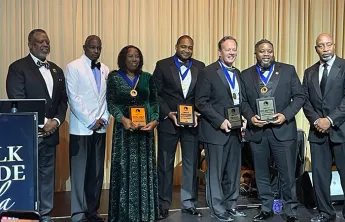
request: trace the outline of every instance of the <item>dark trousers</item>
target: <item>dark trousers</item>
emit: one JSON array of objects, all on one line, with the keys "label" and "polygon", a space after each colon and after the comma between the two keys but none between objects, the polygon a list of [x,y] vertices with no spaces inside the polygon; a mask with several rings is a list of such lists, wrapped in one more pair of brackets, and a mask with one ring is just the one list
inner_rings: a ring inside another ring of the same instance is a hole
[{"label": "dark trousers", "polygon": [[222,145],[209,144],[205,143],[204,146],[207,166],[206,179],[206,199],[209,207],[212,213],[220,214],[225,212],[228,209],[232,209],[237,207],[237,200],[239,196],[241,163],[241,146],[238,134],[235,130],[233,133],[232,131],[226,144]]},{"label": "dark trousers", "polygon": [[104,174],[105,141],[106,137],[106,134],[93,133],[92,135],[88,136],[70,135],[70,166],[71,188],[71,215],[72,221],[77,221],[89,216],[96,214],[99,206]]},{"label": "dark trousers", "polygon": [[38,148],[38,179],[39,199],[40,203],[39,204],[39,212],[43,219],[50,219],[50,214],[53,208],[54,198],[55,174],[55,167],[56,149],[55,145],[54,147],[46,145],[43,140],[43,142],[39,143]]},{"label": "dark trousers", "polygon": [[199,145],[197,135],[192,134],[189,129],[180,128],[178,133],[174,134],[171,134],[159,131],[158,136],[158,184],[159,204],[161,209],[169,209],[171,205],[172,197],[173,180],[174,164],[177,144],[180,140],[182,155],[182,175],[181,198],[181,209],[195,207],[197,198],[196,181],[197,183],[196,171],[198,164]]},{"label": "dark trousers", "polygon": [[[335,163],[341,180],[341,185],[344,192],[345,188],[345,143],[334,143],[329,140],[329,136],[323,143],[316,143],[310,142],[312,163],[312,174],[313,186],[316,202],[317,207],[320,213],[324,214],[326,218],[332,217],[336,215],[335,209],[332,204],[330,192],[330,188],[332,176],[332,161],[334,156]],[[343,215],[345,215],[345,208],[343,208]]]},{"label": "dark trousers", "polygon": [[262,139],[260,142],[250,142],[250,144],[253,156],[256,181],[259,194],[262,203],[261,210],[267,212],[271,213],[274,199],[274,192],[272,192],[270,167],[271,163],[270,159],[271,155],[273,156],[275,165],[279,174],[281,184],[280,184],[284,210],[285,214],[289,216],[296,216],[298,203],[296,195],[295,178],[295,152],[296,140],[286,141],[280,141],[276,139],[271,128],[269,127],[265,127]]}]

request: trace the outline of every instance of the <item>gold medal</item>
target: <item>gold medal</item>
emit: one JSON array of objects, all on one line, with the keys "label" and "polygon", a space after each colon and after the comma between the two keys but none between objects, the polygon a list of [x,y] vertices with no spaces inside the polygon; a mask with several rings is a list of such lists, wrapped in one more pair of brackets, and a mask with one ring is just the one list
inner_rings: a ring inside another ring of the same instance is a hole
[{"label": "gold medal", "polygon": [[236,99],[237,97],[236,93],[233,93],[232,95],[233,99]]},{"label": "gold medal", "polygon": [[268,92],[268,88],[265,86],[261,88],[260,91],[262,94],[266,94]]},{"label": "gold medal", "polygon": [[183,90],[187,89],[186,88],[186,86],[187,85],[183,84],[181,85]]},{"label": "gold medal", "polygon": [[130,94],[132,97],[136,97],[138,93],[137,92],[135,89],[133,89],[130,91]]}]

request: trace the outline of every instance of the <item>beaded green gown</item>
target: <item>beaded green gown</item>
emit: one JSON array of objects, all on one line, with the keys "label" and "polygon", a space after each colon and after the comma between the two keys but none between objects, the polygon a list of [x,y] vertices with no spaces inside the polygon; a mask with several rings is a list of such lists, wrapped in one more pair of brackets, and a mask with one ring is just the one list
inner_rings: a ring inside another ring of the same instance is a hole
[{"label": "beaded green gown", "polygon": [[125,130],[119,119],[123,116],[129,119],[129,106],[145,106],[147,113],[147,118],[148,122],[158,119],[159,113],[157,90],[151,77],[152,75],[146,72],[141,73],[136,89],[139,94],[135,97],[131,97],[130,92],[131,88],[117,71],[113,71],[108,75],[107,86],[107,97],[108,109],[115,119],[112,148],[111,165],[109,208],[108,220],[112,222],[127,222],[154,221],[158,216],[158,196],[157,183],[156,160],[154,141],[154,133],[140,130],[134,131]]}]

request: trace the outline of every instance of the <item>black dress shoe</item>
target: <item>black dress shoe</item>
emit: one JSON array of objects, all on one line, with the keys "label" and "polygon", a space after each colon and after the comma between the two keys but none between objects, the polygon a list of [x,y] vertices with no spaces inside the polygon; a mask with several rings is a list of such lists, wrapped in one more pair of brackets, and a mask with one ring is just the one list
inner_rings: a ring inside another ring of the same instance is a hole
[{"label": "black dress shoe", "polygon": [[260,211],[260,213],[253,217],[253,221],[260,221],[265,220],[272,216],[273,215],[272,212],[270,212]]},{"label": "black dress shoe", "polygon": [[211,216],[216,218],[217,219],[221,221],[232,221],[235,219],[233,218],[226,212],[225,212],[221,214],[211,214]]},{"label": "black dress shoe", "polygon": [[294,222],[299,221],[296,216],[287,216],[286,221],[289,222]]},{"label": "black dress shoe", "polygon": [[327,222],[332,221],[336,219],[336,215],[331,216],[328,218],[326,218],[326,216],[322,214],[320,214],[318,215],[310,220],[312,221],[310,222]]},{"label": "black dress shoe", "polygon": [[192,214],[190,215],[195,215],[199,217],[202,217],[203,216],[201,212],[194,207],[192,207],[190,208],[182,209],[182,212]]},{"label": "black dress shoe", "polygon": [[160,207],[159,212],[159,219],[164,219],[168,217],[169,213],[168,209],[161,209]]},{"label": "black dress shoe", "polygon": [[[89,220],[87,221],[96,222],[104,222],[105,220],[105,219],[101,217],[101,216],[97,214],[95,214],[88,216],[88,217],[86,221]],[[84,219],[83,221],[85,221]]]},{"label": "black dress shoe", "polygon": [[238,209],[228,209],[226,210],[228,214],[234,217],[246,217],[247,215],[242,211],[236,210]]}]

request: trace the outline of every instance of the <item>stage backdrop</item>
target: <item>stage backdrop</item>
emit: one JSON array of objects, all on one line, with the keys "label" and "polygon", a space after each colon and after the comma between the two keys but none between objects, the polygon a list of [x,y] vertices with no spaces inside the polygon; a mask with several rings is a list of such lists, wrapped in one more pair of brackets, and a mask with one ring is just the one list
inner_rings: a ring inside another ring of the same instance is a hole
[{"label": "stage backdrop", "polygon": [[[203,61],[208,65],[217,59],[217,43],[224,35],[231,35],[238,39],[238,55],[235,66],[242,70],[254,64],[254,45],[258,40],[265,38],[271,40],[275,47],[275,54],[278,61],[295,65],[301,80],[304,70],[318,60],[314,48],[316,36],[322,32],[327,32],[334,36],[337,56],[345,57],[345,46],[344,25],[345,5],[344,0],[0,0],[0,7],[0,49],[1,53],[0,66],[0,98],[6,98],[5,81],[9,64],[18,59],[28,54],[27,35],[33,28],[41,28],[47,31],[51,41],[51,54],[49,58],[64,69],[68,63],[82,55],[82,46],[87,36],[91,34],[99,35],[103,43],[101,61],[108,65],[112,70],[117,68],[116,59],[121,48],[128,44],[133,44],[139,47],[144,55],[144,70],[153,72],[157,60],[173,55],[175,42],[180,35],[187,34],[194,38],[194,57]],[[56,190],[61,191],[69,189],[68,141],[68,122],[65,122],[60,129],[61,135],[61,143],[58,148]],[[111,137],[111,127],[108,131],[105,176],[104,184],[107,188],[109,181],[109,173]],[[308,129],[308,124],[301,111],[297,116],[298,128]]]}]

